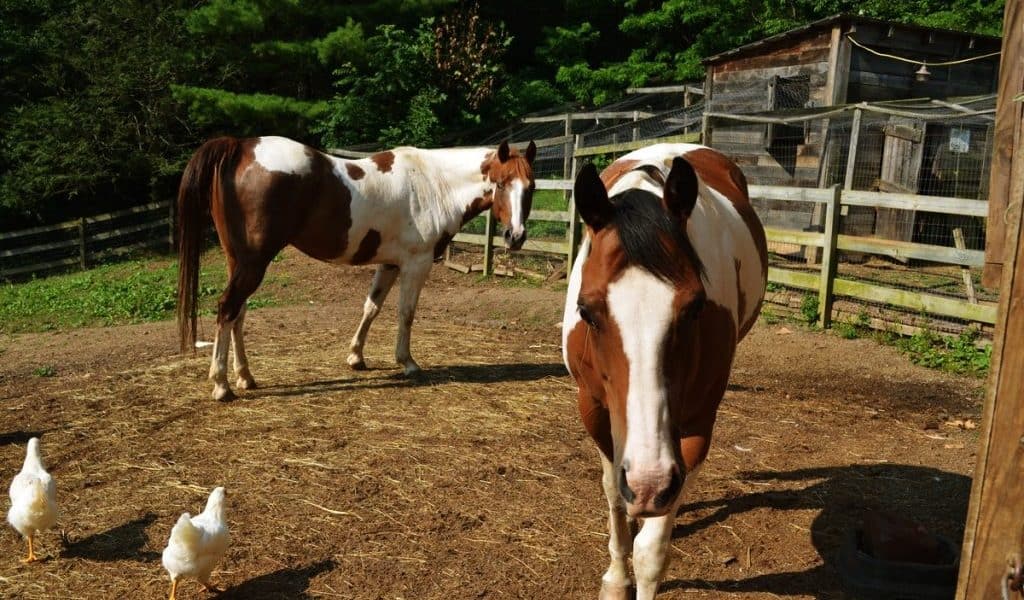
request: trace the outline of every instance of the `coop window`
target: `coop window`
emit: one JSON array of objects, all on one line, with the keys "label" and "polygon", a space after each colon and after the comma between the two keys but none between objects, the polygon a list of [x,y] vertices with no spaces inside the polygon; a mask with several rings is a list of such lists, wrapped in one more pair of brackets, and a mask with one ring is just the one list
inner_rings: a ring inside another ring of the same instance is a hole
[{"label": "coop window", "polygon": [[[810,101],[810,77],[806,75],[785,76],[772,76],[767,83],[767,103],[766,110],[772,112],[780,110],[808,107]],[[791,144],[795,139],[805,137],[803,125],[797,126],[766,124],[764,143],[766,149],[770,149],[776,142],[789,139]]]}]

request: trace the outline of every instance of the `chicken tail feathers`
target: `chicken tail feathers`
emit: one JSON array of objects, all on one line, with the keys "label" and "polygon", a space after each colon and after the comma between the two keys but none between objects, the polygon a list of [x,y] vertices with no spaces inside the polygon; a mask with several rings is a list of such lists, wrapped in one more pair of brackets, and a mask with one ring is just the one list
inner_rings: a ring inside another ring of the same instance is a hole
[{"label": "chicken tail feathers", "polygon": [[202,537],[202,531],[193,524],[189,513],[183,513],[180,517],[172,529],[170,538],[172,544],[176,542],[190,548],[194,548],[198,544]]}]

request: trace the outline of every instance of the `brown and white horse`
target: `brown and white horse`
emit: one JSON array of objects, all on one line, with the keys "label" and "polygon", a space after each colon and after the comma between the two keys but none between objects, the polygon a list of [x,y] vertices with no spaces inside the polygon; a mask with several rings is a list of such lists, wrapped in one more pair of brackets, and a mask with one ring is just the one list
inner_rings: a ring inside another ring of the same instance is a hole
[{"label": "brown and white horse", "polygon": [[[676,511],[708,451],[718,406],[724,394],[736,346],[757,319],[765,289],[767,265],[765,233],[749,202],[745,179],[736,165],[714,150],[696,144],[662,144],[639,149],[615,161],[600,176],[590,164],[577,177],[573,194],[588,231],[570,278],[563,323],[563,357],[578,386],[578,404],[583,423],[601,451],[603,486],[608,501],[611,563],[603,578],[601,598],[630,598],[633,585],[625,562],[632,549],[637,599],[653,599],[667,562],[667,551]],[[634,541],[632,533],[637,518],[645,519]]]},{"label": "brown and white horse", "polygon": [[504,142],[497,148],[421,149],[402,147],[354,161],[333,157],[289,139],[274,136],[244,139],[222,137],[205,143],[186,165],[179,192],[179,260],[178,321],[182,351],[195,346],[198,268],[205,214],[209,209],[226,256],[229,282],[219,301],[216,337],[209,376],[214,383],[213,398],[226,401],[234,397],[226,377],[229,342],[234,341],[234,365],[239,389],[252,389],[255,385],[244,350],[243,329],[247,298],[257,289],[272,258],[289,243],[311,257],[327,262],[354,265],[378,264],[347,361],[353,369],[365,368],[363,349],[367,333],[396,278],[401,277],[396,359],[408,375],[420,370],[410,353],[410,331],[420,292],[433,263],[463,224],[489,207],[505,228],[505,244],[514,251],[524,244],[534,185],[532,166],[537,147],[531,142],[522,156]]}]

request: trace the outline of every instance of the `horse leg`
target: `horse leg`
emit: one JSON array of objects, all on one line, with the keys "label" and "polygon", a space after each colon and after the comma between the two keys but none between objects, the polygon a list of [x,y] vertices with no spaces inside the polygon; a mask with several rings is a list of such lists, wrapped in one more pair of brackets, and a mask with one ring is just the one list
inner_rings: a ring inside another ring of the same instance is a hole
[{"label": "horse leg", "polygon": [[633,563],[637,585],[636,600],[654,600],[661,579],[668,565],[668,550],[678,508],[696,480],[697,470],[695,469],[687,474],[683,488],[667,514],[661,517],[645,519],[643,525],[635,539],[633,551]]},{"label": "horse leg", "polygon": [[359,325],[350,345],[350,353],[347,359],[348,366],[356,370],[362,370],[366,368],[363,353],[364,344],[371,324],[379,313],[382,306],[399,273],[399,268],[395,265],[378,265],[372,281],[369,293],[364,303],[364,312]]},{"label": "horse leg", "polygon": [[[258,287],[262,281],[267,265],[266,261],[246,263],[240,260],[231,273],[228,285],[221,297],[218,308],[217,321],[218,330],[216,335],[209,377],[214,383],[213,399],[220,401],[231,401],[235,396],[227,382],[227,357],[235,322],[239,319],[247,299]],[[241,339],[241,327],[239,326],[237,339]]]},{"label": "horse leg", "polygon": [[430,270],[432,263],[428,254],[428,260],[410,261],[401,267],[398,333],[396,347],[396,360],[403,368],[405,375],[410,376],[420,372],[420,368],[410,355],[410,339],[411,329],[419,296]]},{"label": "horse leg", "polygon": [[236,386],[241,389],[246,390],[255,389],[257,386],[248,366],[248,360],[245,351],[243,335],[244,320],[247,310],[247,306],[243,303],[237,317],[234,322],[231,332],[234,354],[234,369],[237,377]]},{"label": "horse leg", "polygon": [[609,506],[609,538],[608,547],[611,560],[608,568],[602,578],[599,600],[627,600],[632,597],[633,585],[628,573],[627,559],[632,541],[632,534],[618,487],[613,463],[606,458],[603,453],[599,453],[601,457],[603,470],[602,483]]}]

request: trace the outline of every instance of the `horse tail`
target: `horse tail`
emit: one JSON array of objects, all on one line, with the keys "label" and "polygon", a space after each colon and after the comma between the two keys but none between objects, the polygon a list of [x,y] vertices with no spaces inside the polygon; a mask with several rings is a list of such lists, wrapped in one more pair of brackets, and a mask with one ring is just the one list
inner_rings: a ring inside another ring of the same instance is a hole
[{"label": "horse tail", "polygon": [[177,205],[178,219],[178,253],[179,261],[177,311],[177,321],[181,353],[186,352],[190,347],[194,352],[197,333],[197,313],[199,278],[199,260],[206,221],[206,215],[215,199],[222,201],[225,193],[225,181],[222,175],[226,172],[232,173],[237,163],[242,145],[239,139],[231,137],[221,137],[207,142],[200,147],[189,161],[184,171],[179,189]]}]

